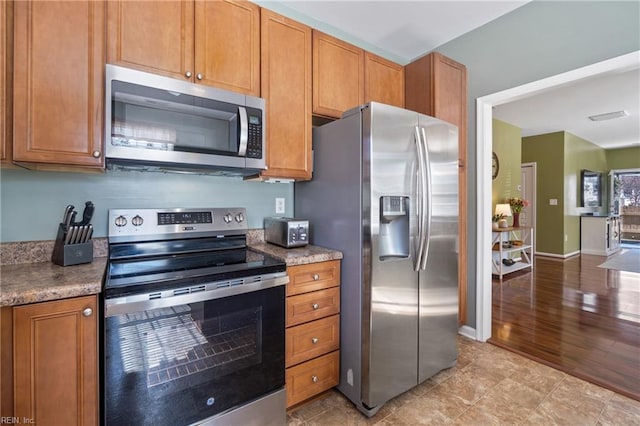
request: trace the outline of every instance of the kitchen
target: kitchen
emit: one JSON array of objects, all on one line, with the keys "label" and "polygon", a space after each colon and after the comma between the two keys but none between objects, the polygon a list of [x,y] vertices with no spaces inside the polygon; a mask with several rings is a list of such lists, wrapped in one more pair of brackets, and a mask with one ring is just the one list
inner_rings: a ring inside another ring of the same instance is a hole
[{"label": "kitchen", "polygon": [[[262,218],[275,214],[274,199],[285,198],[285,215],[293,215],[293,185],[289,183],[275,183],[245,182],[229,178],[135,173],[109,173],[101,175],[70,173],[49,173],[2,169],[2,230],[3,242],[33,241],[52,240],[55,236],[59,213],[70,200],[61,194],[74,193],[73,201],[78,204],[90,199],[97,205],[93,223],[103,224],[100,232],[96,232],[96,237],[106,237],[107,209],[116,207],[157,206],[157,199],[172,200],[170,207],[201,207],[206,196],[208,206],[220,207],[233,205],[244,206],[249,210],[248,219],[250,229],[262,229]],[[301,107],[289,109],[287,119],[281,122],[269,120],[270,127],[279,124],[285,129],[271,129],[285,132],[310,130],[310,123],[295,120],[294,113],[309,111],[310,104],[304,103]],[[296,167],[304,174],[306,157],[302,155],[295,160],[300,162]],[[473,326],[475,309],[472,305],[468,325]],[[275,77],[288,75],[281,68],[274,71]],[[51,212],[52,219],[39,217],[42,211]],[[286,158],[287,149],[283,148],[277,158]],[[567,66],[572,67],[584,59],[577,58]],[[311,87],[310,70],[304,83]],[[473,144],[469,144],[469,158],[473,158]],[[469,173],[473,175],[473,162],[469,161]],[[615,55],[616,49],[601,55]],[[285,81],[289,88],[295,81]],[[84,149],[87,156],[91,156],[92,151]],[[292,168],[281,164],[280,169]],[[478,94],[471,92],[470,100]],[[295,123],[300,123],[296,129],[292,129]],[[311,66],[310,60],[303,66]],[[310,102],[310,94],[305,101]],[[473,140],[472,131],[469,139]],[[592,56],[585,60],[593,60]],[[288,66],[280,64],[284,69]]]}]

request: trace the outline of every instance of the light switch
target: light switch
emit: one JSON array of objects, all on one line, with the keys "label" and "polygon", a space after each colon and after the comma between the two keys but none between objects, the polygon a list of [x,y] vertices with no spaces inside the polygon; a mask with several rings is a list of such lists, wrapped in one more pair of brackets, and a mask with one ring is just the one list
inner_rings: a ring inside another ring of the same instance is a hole
[{"label": "light switch", "polygon": [[549,205],[556,205],[558,204],[558,200],[556,199],[549,199]]}]

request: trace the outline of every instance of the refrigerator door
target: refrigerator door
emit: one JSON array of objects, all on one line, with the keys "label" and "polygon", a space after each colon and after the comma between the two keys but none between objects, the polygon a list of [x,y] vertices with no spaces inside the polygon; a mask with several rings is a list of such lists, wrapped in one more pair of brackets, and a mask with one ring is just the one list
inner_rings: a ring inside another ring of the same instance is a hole
[{"label": "refrigerator door", "polygon": [[416,129],[419,113],[372,102],[362,113],[363,144],[362,171],[363,280],[362,295],[363,302],[362,319],[362,402],[367,407],[373,408],[417,385],[418,343],[418,273],[414,271],[416,236],[418,229],[417,170]]},{"label": "refrigerator door", "polygon": [[458,267],[458,151],[458,132],[455,126],[431,117],[420,115],[420,132],[425,148],[429,170],[427,188],[426,230],[423,234],[428,238],[426,252],[422,262],[425,267],[419,274],[419,346],[418,381],[422,382],[443,369],[454,365],[457,359]]}]

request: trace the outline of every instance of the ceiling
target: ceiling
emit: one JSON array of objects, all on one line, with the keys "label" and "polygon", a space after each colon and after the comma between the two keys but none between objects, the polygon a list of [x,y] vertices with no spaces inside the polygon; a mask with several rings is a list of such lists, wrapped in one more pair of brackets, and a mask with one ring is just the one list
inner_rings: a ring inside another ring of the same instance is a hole
[{"label": "ceiling", "polygon": [[275,2],[324,24],[333,29],[337,29],[353,38],[350,42],[356,45],[360,41],[378,48],[382,57],[386,56],[404,65],[455,38],[487,23],[525,4],[531,0],[506,0],[496,1],[478,0],[454,1],[450,0],[432,1],[392,1],[352,0],[332,1],[287,0]]},{"label": "ceiling", "polygon": [[[287,0],[283,1],[263,1],[266,7],[270,4],[276,4],[295,12],[293,18],[305,21],[314,27],[365,48],[375,46],[374,52],[402,64],[406,64],[443,44],[460,36],[524,5],[529,0],[405,1],[360,0],[325,1],[312,0]],[[639,65],[632,70],[627,69],[592,77],[519,100],[495,107],[493,113],[494,117],[521,128],[524,136],[561,131],[566,131],[606,149],[624,147],[640,144],[640,82]],[[614,120],[593,122],[587,116],[626,109],[630,116]]]}]

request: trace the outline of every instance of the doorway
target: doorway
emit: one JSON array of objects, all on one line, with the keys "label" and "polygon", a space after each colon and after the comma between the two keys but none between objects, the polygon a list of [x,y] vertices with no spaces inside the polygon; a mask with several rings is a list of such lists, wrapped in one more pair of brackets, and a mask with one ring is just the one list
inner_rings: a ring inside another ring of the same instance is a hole
[{"label": "doorway", "polygon": [[610,194],[612,194],[609,203],[611,215],[619,215],[620,219],[621,237],[621,245],[625,248],[640,248],[640,169],[632,169],[630,170],[612,170],[610,173]]},{"label": "doorway", "polygon": [[522,199],[528,201],[528,203],[523,209],[520,215],[520,222],[521,226],[531,226],[533,229],[533,239],[531,234],[528,235],[524,242],[525,245],[532,245],[531,252],[529,255],[532,260],[536,250],[535,243],[537,240],[536,212],[536,208],[537,202],[536,197],[537,167],[537,163],[523,163],[521,166],[521,187],[520,191]]},{"label": "doorway", "polygon": [[475,338],[480,341],[485,341],[491,337],[492,296],[491,265],[491,252],[488,248],[491,244],[491,222],[492,212],[491,195],[492,189],[491,185],[492,129],[492,107],[513,101],[580,80],[638,64],[639,51],[631,53],[537,81],[478,98],[476,102],[477,126],[477,148],[476,165],[477,171],[476,190],[478,201],[476,221],[476,321]]}]

